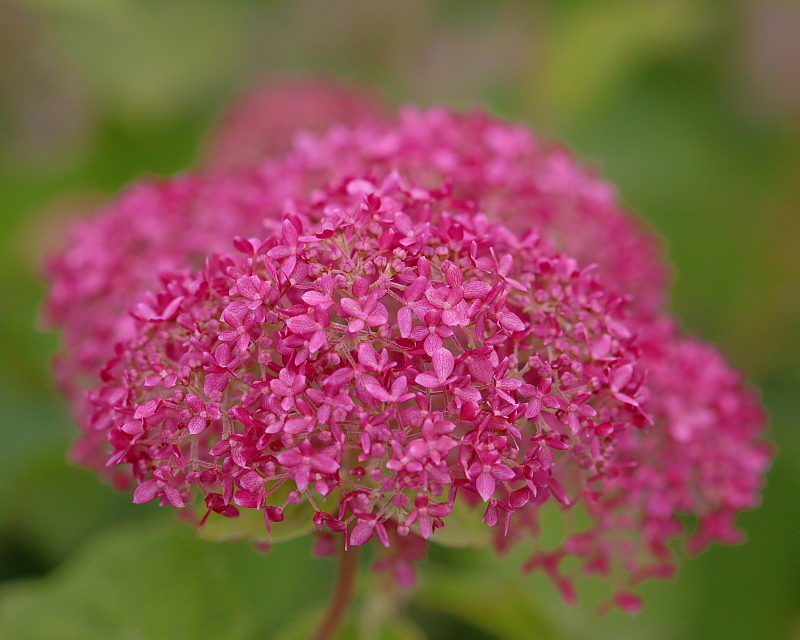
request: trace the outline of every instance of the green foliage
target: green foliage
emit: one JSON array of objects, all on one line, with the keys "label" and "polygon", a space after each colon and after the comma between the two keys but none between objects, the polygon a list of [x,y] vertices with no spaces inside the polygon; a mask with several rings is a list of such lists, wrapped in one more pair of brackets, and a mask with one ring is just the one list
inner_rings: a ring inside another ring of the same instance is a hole
[{"label": "green foliage", "polygon": [[279,543],[294,539],[310,532],[316,528],[312,520],[314,513],[314,509],[307,501],[297,505],[288,505],[284,510],[284,520],[280,522],[274,522],[270,524],[270,533],[267,532],[263,513],[250,509],[243,509],[239,518],[229,518],[212,513],[204,526],[200,531],[200,536],[206,540],[218,542],[236,540],[246,540],[262,544]]},{"label": "green foliage", "polygon": [[[375,626],[365,628],[354,620],[346,622],[333,640],[353,640],[357,638],[365,640],[426,640],[426,636],[416,623],[406,617],[392,617]],[[322,619],[325,611],[322,607],[298,618],[281,630],[273,640],[306,640],[310,638]]]},{"label": "green foliage", "polygon": [[478,548],[490,545],[494,531],[482,522],[485,505],[481,504],[470,507],[461,500],[454,503],[452,512],[447,516],[447,526],[436,531],[433,538],[437,544],[452,547],[467,547]]},{"label": "green foliage", "polygon": [[192,529],[176,525],[171,519],[157,519],[119,529],[95,538],[47,579],[6,586],[0,595],[0,637],[22,640],[162,640],[181,638],[212,638],[222,640],[244,640],[256,637],[256,630],[274,629],[321,596],[327,575],[325,562],[310,558],[307,540],[279,546],[266,557],[247,545],[221,545],[200,541]]}]

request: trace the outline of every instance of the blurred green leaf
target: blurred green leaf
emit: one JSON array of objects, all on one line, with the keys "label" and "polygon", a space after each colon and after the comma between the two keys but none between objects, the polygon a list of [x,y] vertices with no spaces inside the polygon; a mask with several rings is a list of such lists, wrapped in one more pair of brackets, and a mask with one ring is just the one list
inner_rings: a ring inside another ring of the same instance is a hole
[{"label": "blurred green leaf", "polygon": [[204,526],[200,531],[200,537],[206,540],[218,542],[227,541],[245,540],[262,544],[278,543],[288,541],[310,532],[315,528],[312,520],[314,513],[314,508],[306,501],[298,505],[288,505],[284,510],[284,521],[271,523],[271,532],[267,531],[263,512],[253,509],[242,509],[239,518],[228,518],[215,513],[211,514]]},{"label": "blurred green leaf", "polygon": [[578,3],[568,10],[549,32],[549,45],[540,80],[542,93],[539,97],[548,103],[550,116],[562,122],[586,113],[614,92],[631,74],[654,56],[684,47],[702,33],[708,21],[702,4],[691,0],[665,0],[654,2],[643,2],[639,0],[603,0]]},{"label": "blurred green leaf", "polygon": [[0,527],[16,535],[25,535],[50,562],[57,562],[73,551],[86,537],[121,521],[153,515],[158,506],[133,505],[130,495],[118,493],[98,479],[96,473],[69,465],[66,460],[66,446],[59,446],[54,449],[39,448],[31,450],[10,480],[0,486],[0,502],[5,506],[0,515]]},{"label": "blurred green leaf", "polygon": [[48,578],[8,585],[0,593],[0,637],[18,640],[174,640],[178,638],[211,638],[222,640],[248,640],[255,637],[267,637],[266,631],[280,626],[289,617],[318,600],[327,581],[327,566],[309,556],[307,541],[280,545],[266,557],[247,545],[217,545],[200,541],[193,530],[157,519],[148,523],[135,525],[92,539],[80,553]]},{"label": "blurred green leaf", "polygon": [[465,504],[463,500],[457,500],[453,505],[453,510],[447,517],[446,526],[435,531],[433,539],[438,544],[451,547],[486,547],[492,540],[493,530],[482,521],[484,509],[482,504],[471,507]]},{"label": "blurred green leaf", "polygon": [[555,625],[541,609],[541,603],[535,591],[524,587],[520,580],[506,580],[507,576],[489,572],[485,566],[480,569],[469,569],[426,572],[419,599],[428,609],[440,610],[504,640],[554,640],[565,637],[557,632]]},{"label": "blurred green leaf", "polygon": [[[262,511],[251,509],[241,509],[239,518],[228,518],[212,512],[200,532],[200,538],[215,542],[244,540],[266,545],[288,541],[308,533],[315,529],[313,521],[315,510],[310,502],[304,500],[298,504],[288,504],[283,510],[284,520],[270,523],[270,531],[268,532]],[[271,503],[280,505],[295,488],[294,482],[286,482],[278,490],[271,494]],[[318,507],[324,511],[333,512],[339,507],[335,494],[331,494],[325,499],[318,495],[315,501]],[[197,518],[202,518],[205,513],[204,503]]]},{"label": "blurred green leaf", "polygon": [[[333,640],[425,640],[426,636],[416,623],[405,617],[393,617],[384,621],[379,628],[359,629],[358,625],[352,620],[345,624]],[[315,612],[299,618],[285,628],[276,636],[273,640],[308,640],[317,628],[324,614],[324,610],[320,609]]]}]

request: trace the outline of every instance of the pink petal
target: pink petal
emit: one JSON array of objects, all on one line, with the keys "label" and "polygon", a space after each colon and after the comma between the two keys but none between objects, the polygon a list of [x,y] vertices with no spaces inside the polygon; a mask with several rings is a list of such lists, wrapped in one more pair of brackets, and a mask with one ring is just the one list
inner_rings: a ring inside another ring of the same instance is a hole
[{"label": "pink petal", "polygon": [[639,403],[633,398],[629,395],[617,392],[613,394],[614,397],[624,403],[637,407],[639,406]]},{"label": "pink petal", "polygon": [[323,347],[327,342],[327,334],[323,331],[319,331],[315,332],[309,342],[309,350],[313,353],[317,351]]},{"label": "pink petal", "polygon": [[403,307],[398,311],[397,316],[398,326],[400,330],[401,337],[407,338],[411,335],[413,315],[411,310],[407,307]]},{"label": "pink petal", "polygon": [[580,429],[580,422],[576,414],[570,411],[566,416],[564,423],[568,424],[573,434],[577,434]]},{"label": "pink petal", "polygon": [[479,475],[475,483],[476,489],[484,502],[488,501],[494,493],[497,484],[491,474],[483,472]]},{"label": "pink petal", "polygon": [[415,281],[410,284],[404,293],[404,300],[411,302],[418,300],[422,296],[426,289],[428,284],[427,278],[420,276]]},{"label": "pink petal", "polygon": [[349,541],[352,546],[360,546],[366,544],[372,537],[374,533],[374,527],[372,523],[364,522],[360,522],[353,530],[350,534]]},{"label": "pink petal", "polygon": [[290,255],[285,261],[282,267],[282,271],[288,278],[292,275],[295,270],[297,259],[296,255]]},{"label": "pink petal", "polygon": [[563,486],[556,478],[550,477],[548,482],[549,488],[554,497],[560,502],[566,506],[570,505],[570,502],[566,492]]},{"label": "pink petal", "polygon": [[456,391],[457,395],[463,399],[467,401],[473,402],[477,402],[481,400],[481,393],[477,388],[473,387],[465,387],[467,388],[460,389]]},{"label": "pink petal", "polygon": [[285,258],[292,254],[292,250],[288,247],[279,245],[279,246],[274,247],[267,252],[267,256],[277,260]]},{"label": "pink petal", "polygon": [[355,317],[359,317],[363,314],[362,309],[359,303],[355,300],[351,298],[344,298],[340,301],[340,305],[343,315]]},{"label": "pink petal", "polygon": [[537,417],[541,412],[542,406],[542,402],[537,398],[535,398],[529,402],[526,407],[525,416],[529,420]]},{"label": "pink petal", "polygon": [[526,329],[525,325],[522,321],[516,314],[506,311],[501,314],[500,325],[508,331],[522,331]]},{"label": "pink petal", "polygon": [[277,456],[278,462],[285,467],[294,467],[298,465],[302,462],[303,457],[297,450],[292,449],[281,452]]},{"label": "pink petal", "polygon": [[291,220],[287,219],[284,219],[283,224],[283,238],[285,243],[290,246],[296,246],[299,236],[298,232]]},{"label": "pink petal", "polygon": [[368,393],[378,400],[383,402],[387,402],[390,398],[390,395],[377,381],[370,383],[366,381],[364,387]]},{"label": "pink petal", "polygon": [[544,406],[552,409],[559,408],[560,404],[557,398],[551,395],[544,395],[542,399]]},{"label": "pink petal", "polygon": [[449,326],[459,326],[462,322],[463,316],[458,310],[454,309],[442,309],[442,322]]},{"label": "pink petal", "polygon": [[256,509],[261,506],[261,500],[259,495],[246,490],[240,490],[235,493],[234,499],[237,504],[242,507]]},{"label": "pink petal", "polygon": [[297,465],[294,478],[298,491],[305,491],[310,483],[310,470],[309,466],[305,464]]},{"label": "pink petal", "polygon": [[259,289],[256,285],[259,281],[258,276],[252,276],[248,277],[244,277],[239,279],[236,284],[238,291],[242,296],[252,300],[257,297],[259,293]]},{"label": "pink petal", "polygon": [[577,413],[580,415],[585,417],[597,415],[597,411],[592,407],[588,405],[579,405],[577,408]]},{"label": "pink petal", "polygon": [[421,373],[416,376],[415,381],[418,384],[424,387],[432,389],[437,388],[443,385],[443,382],[436,377],[428,373]]},{"label": "pink petal", "polygon": [[176,508],[184,508],[185,504],[178,490],[168,484],[164,484],[163,489],[165,498],[170,505]]},{"label": "pink petal", "polygon": [[366,319],[368,324],[371,326],[379,326],[386,323],[389,317],[388,312],[383,304],[379,303]]},{"label": "pink petal", "polygon": [[455,265],[456,264],[451,264],[447,271],[446,278],[450,286],[455,288],[460,287],[463,283],[463,273],[460,268]]},{"label": "pink petal", "polygon": [[493,377],[494,369],[486,359],[479,359],[477,360],[471,360],[468,364],[468,369],[471,375],[479,382],[486,384],[491,383]]},{"label": "pink petal", "polygon": [[518,379],[514,378],[507,378],[509,377],[501,379],[497,384],[497,387],[506,391],[519,389],[522,385],[522,381]]},{"label": "pink petal", "polygon": [[606,357],[610,351],[612,344],[611,337],[607,334],[606,333],[592,344],[590,351],[591,355],[594,359],[600,359]]},{"label": "pink petal", "polygon": [[405,393],[408,386],[408,379],[404,376],[398,376],[393,382],[391,387],[391,391],[392,395],[396,396],[400,396]]},{"label": "pink petal", "polygon": [[336,460],[329,456],[324,454],[318,454],[311,458],[311,466],[318,471],[328,474],[333,474],[340,468],[340,464]]},{"label": "pink petal", "polygon": [[349,322],[346,330],[350,333],[355,333],[359,332],[364,329],[366,323],[362,320],[357,318]]},{"label": "pink petal", "polygon": [[196,412],[200,412],[206,409],[205,403],[197,396],[193,394],[189,394],[186,398],[186,402],[192,411]]},{"label": "pink petal", "polygon": [[463,295],[464,299],[483,299],[491,290],[491,285],[485,282],[479,281],[473,281],[466,284],[464,287]]},{"label": "pink petal", "polygon": [[158,374],[153,374],[147,378],[144,382],[144,387],[151,388],[157,386],[163,381],[162,377]]},{"label": "pink petal", "polygon": [[430,517],[426,514],[424,514],[419,517],[417,523],[420,529],[420,533],[425,540],[429,539],[432,533],[432,526]]},{"label": "pink petal", "polygon": [[294,333],[303,335],[307,335],[313,333],[319,329],[318,323],[309,316],[305,314],[297,316],[291,317],[286,322],[289,329]]},{"label": "pink petal", "polygon": [[363,343],[359,345],[357,353],[359,362],[361,364],[374,369],[378,368],[378,354],[372,345],[367,343]]},{"label": "pink petal", "polygon": [[439,380],[443,381],[448,378],[452,372],[454,367],[455,361],[453,354],[448,350],[442,346],[433,357],[433,366]]},{"label": "pink petal", "polygon": [[506,481],[514,479],[516,475],[514,471],[506,465],[500,464],[496,464],[491,468],[491,473],[496,479]]},{"label": "pink petal", "polygon": [[161,315],[161,319],[167,320],[171,319],[177,310],[184,298],[182,295],[173,299]]},{"label": "pink petal", "polygon": [[329,301],[329,297],[323,293],[318,291],[307,291],[301,298],[304,302],[310,306],[317,306]]},{"label": "pink petal", "polygon": [[610,381],[611,388],[615,391],[618,391],[624,388],[631,379],[634,369],[634,365],[629,363],[618,368],[612,375]]},{"label": "pink petal", "polygon": [[194,416],[190,421],[187,426],[187,428],[190,434],[195,435],[200,433],[205,430],[208,425],[207,420],[199,416]]},{"label": "pink petal", "polygon": [[146,402],[144,405],[137,407],[134,413],[134,419],[138,419],[151,417],[156,411],[160,405],[161,401],[157,399]]},{"label": "pink petal", "polygon": [[141,504],[146,503],[154,499],[159,494],[159,481],[155,479],[150,479],[141,483],[135,490],[133,502],[137,504]]},{"label": "pink petal", "polygon": [[433,356],[442,348],[443,344],[442,339],[436,334],[428,334],[424,342],[424,350],[428,355]]}]

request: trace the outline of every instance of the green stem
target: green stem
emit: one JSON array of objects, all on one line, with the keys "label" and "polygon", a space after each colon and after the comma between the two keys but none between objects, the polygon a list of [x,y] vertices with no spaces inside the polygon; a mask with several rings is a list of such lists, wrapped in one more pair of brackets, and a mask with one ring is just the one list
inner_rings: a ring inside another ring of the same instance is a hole
[{"label": "green stem", "polygon": [[312,640],[333,640],[342,626],[353,599],[358,569],[358,547],[352,547],[348,550],[343,550],[340,555],[339,565],[336,580],[330,602],[325,615],[315,633]]}]

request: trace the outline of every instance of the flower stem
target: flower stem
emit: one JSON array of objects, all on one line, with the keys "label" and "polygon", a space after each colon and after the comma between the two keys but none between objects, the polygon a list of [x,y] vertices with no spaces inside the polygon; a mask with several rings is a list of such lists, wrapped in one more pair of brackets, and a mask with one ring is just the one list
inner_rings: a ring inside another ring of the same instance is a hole
[{"label": "flower stem", "polygon": [[331,640],[335,637],[344,621],[353,599],[358,567],[358,547],[352,547],[341,552],[336,580],[330,602],[325,615],[315,633],[312,640]]}]

